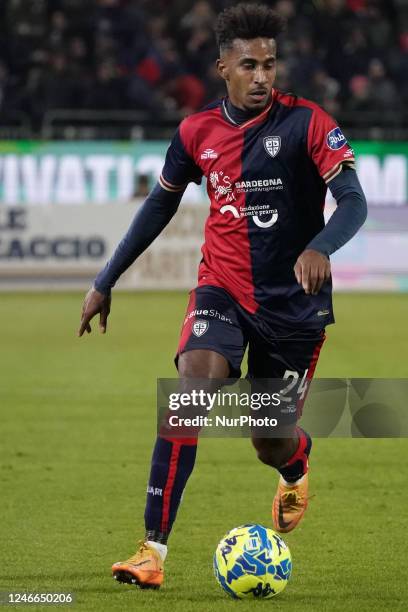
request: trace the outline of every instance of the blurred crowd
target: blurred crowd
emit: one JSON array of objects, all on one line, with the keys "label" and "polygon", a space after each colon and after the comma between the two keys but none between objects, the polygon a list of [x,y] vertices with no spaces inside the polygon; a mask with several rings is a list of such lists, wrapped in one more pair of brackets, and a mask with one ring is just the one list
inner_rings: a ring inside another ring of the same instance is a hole
[{"label": "blurred crowd", "polygon": [[[216,47],[212,28],[218,11],[237,2],[224,0],[2,0],[0,4],[0,112],[23,111],[39,126],[45,112],[55,109],[144,110],[154,116],[164,110],[179,110],[183,113],[194,111],[213,99],[224,95],[224,88],[215,71]],[[288,26],[279,43],[278,88],[314,99],[334,115],[342,111],[402,112],[408,101],[408,0],[263,0],[286,17]]]}]

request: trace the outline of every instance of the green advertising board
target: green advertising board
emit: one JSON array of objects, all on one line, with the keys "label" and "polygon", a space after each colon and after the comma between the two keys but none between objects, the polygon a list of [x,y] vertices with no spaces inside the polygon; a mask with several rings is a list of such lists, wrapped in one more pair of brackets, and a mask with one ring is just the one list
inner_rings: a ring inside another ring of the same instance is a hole
[{"label": "green advertising board", "polygon": [[[11,205],[47,205],[124,202],[132,198],[140,175],[148,175],[151,185],[157,180],[164,162],[168,141],[123,142],[51,142],[17,141],[0,141],[0,204]],[[408,143],[354,142],[353,146],[356,153],[358,173],[370,205],[403,206],[407,204],[407,177]],[[189,191],[190,200],[202,200],[205,195],[204,184],[200,189],[191,184]]]}]

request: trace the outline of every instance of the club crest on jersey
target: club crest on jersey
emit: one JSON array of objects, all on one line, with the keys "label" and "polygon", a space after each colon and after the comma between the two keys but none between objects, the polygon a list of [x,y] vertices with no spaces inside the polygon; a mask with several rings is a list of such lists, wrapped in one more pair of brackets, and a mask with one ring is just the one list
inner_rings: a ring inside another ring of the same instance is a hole
[{"label": "club crest on jersey", "polygon": [[343,147],[347,142],[345,137],[341,131],[339,127],[336,127],[327,134],[327,143],[328,147],[332,150],[337,150]]},{"label": "club crest on jersey", "polygon": [[279,153],[281,146],[281,140],[280,136],[266,136],[268,137],[264,137],[263,141],[264,147],[267,153],[273,158]]},{"label": "club crest on jersey", "polygon": [[192,328],[193,333],[196,337],[200,337],[208,330],[209,326],[209,322],[205,320],[196,320],[193,325]]}]

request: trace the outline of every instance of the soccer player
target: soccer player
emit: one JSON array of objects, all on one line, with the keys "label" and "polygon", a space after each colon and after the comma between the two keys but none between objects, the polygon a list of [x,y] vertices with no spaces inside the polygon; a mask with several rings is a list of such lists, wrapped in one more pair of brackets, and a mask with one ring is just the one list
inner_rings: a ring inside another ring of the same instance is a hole
[{"label": "soccer player", "polygon": [[[100,330],[105,334],[110,306],[111,290],[118,278],[162,231],[176,212],[189,181],[199,183],[205,175],[210,203],[197,287],[191,293],[176,359],[180,378],[220,379],[240,376],[241,362],[248,344],[248,377],[311,381],[325,336],[325,326],[334,322],[331,295],[332,291],[329,256],[353,236],[366,218],[366,201],[355,172],[353,152],[335,121],[313,102],[274,89],[276,72],[276,38],[282,29],[282,19],[265,5],[241,4],[222,11],[215,26],[219,48],[218,71],[225,83],[228,95],[182,121],[170,145],[160,179],[139,210],[128,231],[85,298],[79,335],[91,331],[90,321],[98,313]],[[162,583],[168,539],[184,489],[195,463],[197,440],[158,436],[153,452],[145,515],[146,538],[138,551],[126,561],[112,565],[114,578],[146,588],[158,588]],[[311,448],[311,437],[298,426],[291,438],[252,438],[259,460],[279,471],[279,482],[272,509],[273,526],[279,532],[288,532],[296,526],[307,508],[308,460]],[[338,205],[328,223],[324,225],[323,207],[328,186]]]}]

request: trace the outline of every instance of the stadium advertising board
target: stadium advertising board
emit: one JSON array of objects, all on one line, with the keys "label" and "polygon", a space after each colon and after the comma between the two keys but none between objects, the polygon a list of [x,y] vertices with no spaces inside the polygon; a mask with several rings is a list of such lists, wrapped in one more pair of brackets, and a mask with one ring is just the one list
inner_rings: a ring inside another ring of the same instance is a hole
[{"label": "stadium advertising board", "polygon": [[[163,164],[167,143],[163,142],[55,142],[43,143],[21,142],[0,142],[0,278],[2,287],[54,285],[59,287],[87,285],[111,253],[127,227],[142,199],[133,196],[141,191],[140,177],[146,177],[151,185],[158,177]],[[353,144],[356,150],[358,173],[369,203],[369,217],[363,230],[333,257],[334,278],[338,289],[369,289],[408,290],[408,143],[372,143],[358,142]],[[187,288],[194,285],[202,240],[203,225],[207,210],[205,187],[191,184],[188,188],[183,204],[183,214],[179,214],[134,268],[119,281],[121,287],[154,288]],[[328,215],[333,211],[333,203],[329,196],[327,209]]]}]

